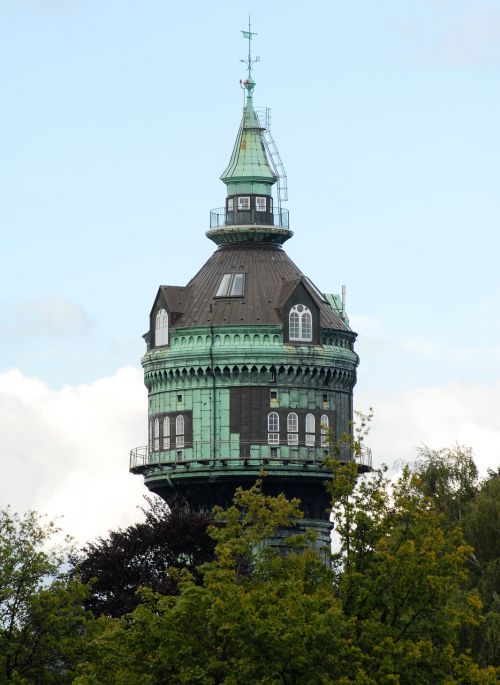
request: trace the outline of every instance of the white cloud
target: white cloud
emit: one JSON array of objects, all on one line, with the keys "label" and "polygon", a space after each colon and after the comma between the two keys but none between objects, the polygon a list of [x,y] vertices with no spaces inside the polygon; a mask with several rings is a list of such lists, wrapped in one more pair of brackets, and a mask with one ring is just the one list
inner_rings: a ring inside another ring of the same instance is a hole
[{"label": "white cloud", "polygon": [[113,376],[100,379],[88,385],[69,386],[54,391],[39,380],[27,377],[15,370],[0,374],[0,465],[2,472],[0,483],[0,506],[12,505],[15,510],[35,509],[53,516],[63,515],[62,527],[79,540],[89,539],[119,525],[126,525],[138,517],[137,507],[146,491],[141,478],[128,474],[128,455],[130,448],[145,442],[147,401],[141,371],[128,367],[120,370]]},{"label": "white cloud", "polygon": [[416,457],[415,448],[424,444],[432,448],[451,447],[456,443],[472,446],[478,467],[484,476],[488,468],[496,468],[500,463],[500,421],[497,413],[500,402],[500,380],[489,384],[453,383],[443,386],[420,387],[402,391],[394,391],[373,387],[356,396],[356,403],[359,408],[373,406],[375,410],[372,431],[366,442],[373,448],[374,463],[378,464],[385,463],[391,466],[399,460],[412,460]]},{"label": "white cloud", "polygon": [[92,328],[92,321],[82,307],[62,297],[46,297],[33,300],[16,303],[5,309],[2,317],[4,322],[0,322],[0,329],[3,335],[20,343],[27,336],[31,339],[41,337],[78,337],[86,334]]},{"label": "white cloud", "polygon": [[[86,385],[67,386],[55,391],[39,380],[27,377],[15,369],[0,375],[0,508],[10,503],[15,510],[35,509],[53,516],[63,515],[62,524],[64,530],[83,542],[118,526],[125,526],[139,517],[137,507],[146,491],[142,478],[128,474],[128,455],[130,448],[145,443],[147,400],[141,370],[127,366],[113,375]],[[368,443],[373,448],[375,464],[392,464],[398,460],[415,458],[414,447],[424,443],[436,449],[457,442],[473,446],[481,472],[500,463],[500,423],[497,409],[500,404],[500,382],[482,385],[458,383],[396,391],[372,387],[356,394],[356,404],[359,408],[375,406],[375,417]]]},{"label": "white cloud", "polygon": [[497,65],[500,61],[500,9],[497,4],[483,0],[427,0],[427,4],[434,16],[407,22],[400,27],[401,32],[413,43],[416,51],[428,61],[451,65]]}]

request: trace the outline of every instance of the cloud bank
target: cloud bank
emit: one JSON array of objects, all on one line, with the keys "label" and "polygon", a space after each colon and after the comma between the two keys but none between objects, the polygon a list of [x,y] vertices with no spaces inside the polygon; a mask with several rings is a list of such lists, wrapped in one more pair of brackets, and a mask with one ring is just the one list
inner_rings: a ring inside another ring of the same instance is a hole
[{"label": "cloud bank", "polygon": [[[127,367],[87,385],[66,386],[56,391],[35,378],[29,378],[16,369],[0,374],[0,508],[10,503],[15,510],[35,509],[51,516],[63,516],[61,523],[64,530],[83,542],[118,526],[125,526],[139,518],[137,508],[146,492],[142,478],[128,474],[128,453],[131,448],[145,443],[147,400],[141,370]],[[454,384],[390,391],[373,387],[356,393],[356,406],[361,409],[374,405],[375,417],[368,441],[373,450],[375,464],[392,464],[398,460],[415,458],[414,447],[424,443],[434,448],[453,445],[456,441],[473,446],[481,472],[500,463],[500,426],[497,409],[500,404],[500,382],[488,384]]]}]

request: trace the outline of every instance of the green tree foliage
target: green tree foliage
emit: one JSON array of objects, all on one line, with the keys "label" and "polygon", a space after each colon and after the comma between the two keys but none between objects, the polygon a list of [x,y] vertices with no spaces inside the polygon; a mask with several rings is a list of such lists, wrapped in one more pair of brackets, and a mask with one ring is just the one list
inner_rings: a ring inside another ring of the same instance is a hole
[{"label": "green tree foliage", "polygon": [[37,683],[42,684],[71,682],[73,674],[72,668],[81,654],[85,624],[87,619],[83,606],[86,589],[77,580],[69,581],[63,577],[62,568],[66,556],[64,550],[49,547],[53,537],[58,531],[53,523],[44,521],[33,511],[19,517],[8,510],[0,512],[0,683]]},{"label": "green tree foliage", "polygon": [[168,570],[173,567],[189,569],[195,579],[199,578],[198,567],[213,556],[213,541],[206,531],[211,519],[211,513],[194,513],[180,503],[169,508],[160,498],[147,498],[148,506],[142,510],[145,516],[145,520],[125,528],[110,532],[107,538],[101,538],[84,546],[78,553],[72,555],[71,560],[75,572],[83,582],[90,584],[90,591],[86,605],[96,617],[102,614],[115,617],[121,616],[132,611],[140,601],[137,591],[140,587],[145,587],[163,594],[172,594],[176,592],[176,580]]},{"label": "green tree foliage", "polygon": [[458,529],[450,531],[419,485],[419,478],[407,469],[391,493],[383,472],[358,480],[353,467],[334,464],[330,485],[341,548],[329,569],[312,548],[307,534],[287,537],[288,555],[269,544],[283,527],[294,529],[301,514],[298,502],[264,496],[259,483],[249,491],[238,490],[233,507],[224,512],[217,509],[210,533],[215,542],[215,558],[201,567],[202,581],[199,585],[185,569],[178,574],[179,595],[164,596],[144,590],[142,603],[127,617],[99,620],[77,683],[84,685],[99,683],[191,683],[203,685],[223,685],[396,684],[428,685],[457,683],[490,685],[498,681],[494,668],[481,668],[459,645],[460,629],[479,620],[481,604],[475,592],[465,587],[467,559],[471,552]]},{"label": "green tree foliage", "polygon": [[459,523],[465,539],[471,548],[468,560],[469,574],[465,585],[470,589],[474,588],[480,597],[483,607],[483,617],[475,624],[463,629],[462,644],[471,648],[475,659],[481,664],[500,665],[500,470],[490,471],[487,478],[480,482],[470,449],[458,446],[452,449],[434,450],[422,448],[415,469],[419,480],[420,488],[428,495],[436,510],[443,514],[446,525],[451,528]]}]

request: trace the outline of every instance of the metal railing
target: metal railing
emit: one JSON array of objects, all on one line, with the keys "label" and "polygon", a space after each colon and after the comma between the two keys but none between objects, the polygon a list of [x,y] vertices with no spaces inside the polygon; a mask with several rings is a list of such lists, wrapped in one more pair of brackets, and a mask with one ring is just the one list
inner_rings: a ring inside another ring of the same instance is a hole
[{"label": "metal railing", "polygon": [[210,229],[241,225],[246,226],[250,225],[253,226],[271,226],[289,229],[289,211],[285,209],[262,212],[253,209],[245,210],[234,209],[228,212],[225,207],[210,210]]},{"label": "metal railing", "polygon": [[186,442],[183,447],[173,447],[163,450],[151,450],[147,445],[134,448],[130,452],[129,471],[139,472],[151,467],[171,467],[184,466],[204,468],[208,465],[225,467],[229,466],[256,467],[264,465],[300,466],[309,465],[324,466],[325,458],[332,457],[344,462],[354,461],[359,465],[370,469],[372,465],[372,454],[370,448],[363,446],[355,451],[347,444],[330,452],[328,445],[317,443],[313,446],[303,444],[293,445],[270,445],[266,442],[218,441],[214,444],[209,441],[199,441],[191,443]]}]

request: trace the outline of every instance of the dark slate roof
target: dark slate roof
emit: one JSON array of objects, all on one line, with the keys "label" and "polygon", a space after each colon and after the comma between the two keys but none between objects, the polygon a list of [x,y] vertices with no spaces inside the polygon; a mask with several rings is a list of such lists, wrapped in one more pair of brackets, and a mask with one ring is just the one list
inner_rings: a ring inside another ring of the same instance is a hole
[{"label": "dark slate roof", "polygon": [[[320,309],[321,327],[339,330],[350,330],[328,303],[320,299],[305,277],[279,245],[238,244],[219,247],[186,287],[161,286],[167,304],[176,308],[170,310],[182,312],[174,324],[175,329],[200,325],[283,324],[280,309],[290,297],[299,283],[303,284]],[[245,273],[244,297],[215,298],[223,275],[229,273]]]}]

